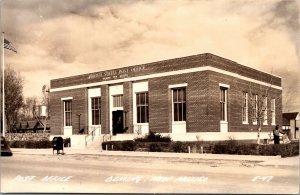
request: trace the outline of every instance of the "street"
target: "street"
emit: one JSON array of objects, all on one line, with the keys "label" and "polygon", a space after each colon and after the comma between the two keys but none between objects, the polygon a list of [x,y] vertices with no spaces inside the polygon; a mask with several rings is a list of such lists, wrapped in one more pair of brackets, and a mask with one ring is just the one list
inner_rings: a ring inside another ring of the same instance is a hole
[{"label": "street", "polygon": [[196,159],[185,160],[178,158],[128,157],[124,156],[94,155],[32,155],[16,154],[11,157],[1,157],[1,192],[36,192],[40,193],[45,192],[58,193],[56,192],[99,193],[234,193],[238,194],[243,193],[257,193],[280,194],[293,193],[297,194],[299,190],[299,166],[261,166],[259,162],[247,161]]}]

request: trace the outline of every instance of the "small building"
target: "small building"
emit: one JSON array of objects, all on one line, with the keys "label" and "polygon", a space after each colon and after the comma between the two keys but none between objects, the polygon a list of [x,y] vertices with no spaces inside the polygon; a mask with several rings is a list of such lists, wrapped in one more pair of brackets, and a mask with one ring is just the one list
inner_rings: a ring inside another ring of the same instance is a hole
[{"label": "small building", "polygon": [[49,120],[47,125],[46,123],[46,130],[44,127],[44,125],[42,121],[38,119],[34,119],[30,120],[22,120],[14,131],[16,133],[34,133],[43,132],[45,130],[48,132],[50,131]]},{"label": "small building", "polygon": [[288,131],[290,136],[288,137],[291,139],[299,139],[299,132],[300,120],[300,116],[299,112],[292,112],[288,113],[283,113],[282,116],[282,130],[287,131]]},{"label": "small building", "polygon": [[[132,139],[137,136],[145,135],[151,131],[165,135],[170,135],[173,140],[224,140],[230,137],[236,139],[257,139],[257,121],[254,113],[259,111],[258,99],[263,97],[266,108],[264,112],[264,121],[262,128],[261,138],[268,138],[268,134],[273,128],[275,124],[281,125],[282,117],[282,108],[281,101],[282,95],[281,78],[237,63],[233,61],[208,53],[197,55],[114,69],[51,80],[50,97],[51,131],[52,135],[75,136],[91,134],[102,137],[107,136],[114,140]],[[265,91],[269,91],[266,97]]]}]

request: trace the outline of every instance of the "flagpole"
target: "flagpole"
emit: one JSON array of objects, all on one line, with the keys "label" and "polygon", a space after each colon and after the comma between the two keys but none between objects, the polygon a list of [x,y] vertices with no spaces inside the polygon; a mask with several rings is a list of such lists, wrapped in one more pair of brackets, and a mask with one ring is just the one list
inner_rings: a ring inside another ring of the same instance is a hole
[{"label": "flagpole", "polygon": [[4,91],[5,93],[4,84],[4,79],[5,81],[4,76],[5,78],[4,71],[4,32],[2,32],[2,134],[4,138],[5,136],[6,127],[5,124],[5,96]]}]

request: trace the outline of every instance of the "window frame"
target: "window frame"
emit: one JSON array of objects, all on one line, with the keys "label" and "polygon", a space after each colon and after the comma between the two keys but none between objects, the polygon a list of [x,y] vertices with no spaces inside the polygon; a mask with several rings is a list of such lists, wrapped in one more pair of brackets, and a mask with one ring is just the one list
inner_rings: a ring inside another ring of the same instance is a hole
[{"label": "window frame", "polygon": [[[64,109],[64,127],[71,127],[72,125],[72,99],[65,99],[64,101],[63,99]],[[67,117],[69,114],[69,118]],[[70,103],[70,105],[67,104]]]},{"label": "window frame", "polygon": [[[220,114],[220,121],[223,122],[228,122],[228,88],[223,86],[220,86]],[[224,90],[224,95],[223,93]]]},{"label": "window frame", "polygon": [[248,124],[248,105],[249,107],[248,102],[248,92],[245,92],[245,90],[242,94],[242,123],[244,124]]},{"label": "window frame", "polygon": [[263,111],[263,125],[268,125],[268,98],[269,97],[265,96],[263,98],[263,108],[265,108]]},{"label": "window frame", "polygon": [[123,99],[123,94],[119,94],[115,95],[112,95],[113,102],[112,107],[114,108],[118,108],[123,107],[124,100]]},{"label": "window frame", "polygon": [[276,123],[276,102],[274,98],[272,99],[271,100],[271,109],[270,107],[271,115],[271,120],[272,118],[271,123],[273,125],[277,124]]},{"label": "window frame", "polygon": [[[91,125],[101,125],[101,96],[97,96],[95,97],[91,97]],[[96,120],[96,115],[97,111],[99,114],[99,124],[96,124],[95,118]],[[98,99],[97,105],[99,106],[97,108],[93,107],[95,104],[94,100],[96,100],[97,101]]]},{"label": "window frame", "polygon": [[[186,86],[181,86],[183,87],[179,87],[171,88],[171,90],[172,96],[171,94],[172,102],[172,122],[175,123],[186,123],[186,121],[187,115],[186,117],[187,111],[187,106],[186,93],[187,91]],[[179,101],[178,97],[178,92],[179,90],[183,90],[185,92],[181,95],[183,95],[183,99],[180,101]],[[176,94],[177,99],[178,100],[174,101],[174,94],[176,90],[177,96]],[[177,108],[178,112],[176,119],[175,117],[175,108]],[[181,111],[180,109],[181,106]],[[179,113],[182,112],[181,114]],[[175,105],[176,103],[176,107]]]},{"label": "window frame", "polygon": [[[139,124],[148,124],[149,122],[149,95],[148,91],[143,91],[145,92],[137,92],[135,93],[136,103],[136,123]],[[143,94],[144,94],[144,103],[141,102],[141,98],[140,95]],[[143,121],[142,118],[142,111],[144,108],[144,117],[145,117]]]},{"label": "window frame", "polygon": [[257,94],[253,94],[252,107],[253,107],[252,110],[253,113],[252,114],[253,119],[252,117],[252,123],[253,125],[257,125],[258,109],[258,96]]}]

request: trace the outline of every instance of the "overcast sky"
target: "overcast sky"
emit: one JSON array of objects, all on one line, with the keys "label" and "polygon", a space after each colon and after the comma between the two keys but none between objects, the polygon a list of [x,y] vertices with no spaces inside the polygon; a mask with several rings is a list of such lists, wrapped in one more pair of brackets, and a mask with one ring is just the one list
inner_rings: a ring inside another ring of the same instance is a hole
[{"label": "overcast sky", "polygon": [[24,78],[24,96],[42,96],[42,86],[50,83],[51,79],[133,65],[167,59],[209,52],[229,59],[244,65],[274,74],[282,77],[283,85],[283,105],[284,111],[300,111],[300,88],[299,45],[300,41],[299,14],[300,6],[297,0],[276,1],[272,0],[233,0],[196,0],[192,1],[184,0],[131,1],[77,0],[2,0],[2,25],[6,38],[11,41],[18,50],[18,54],[5,50],[5,64],[14,67]]}]

